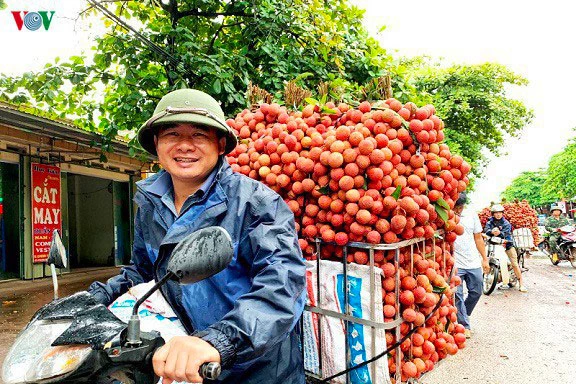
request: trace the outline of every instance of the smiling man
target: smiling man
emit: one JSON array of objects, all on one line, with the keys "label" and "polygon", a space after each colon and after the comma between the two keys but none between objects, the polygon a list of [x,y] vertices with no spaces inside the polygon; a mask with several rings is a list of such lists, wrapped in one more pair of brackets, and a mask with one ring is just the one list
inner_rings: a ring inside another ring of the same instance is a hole
[{"label": "smiling man", "polygon": [[221,362],[223,370],[217,383],[304,383],[302,354],[299,348],[299,328],[297,324],[303,310],[305,294],[305,268],[296,233],[293,214],[280,196],[259,182],[232,171],[224,156],[236,147],[237,138],[224,121],[224,115],[217,101],[199,90],[181,89],[168,94],[161,99],[152,116],[139,130],[138,139],[143,148],[153,155],[157,155],[163,170],[147,179],[138,182],[135,200],[139,210],[136,215],[132,265],[123,268],[122,274],[109,280],[107,284],[94,283],[89,290],[101,303],[108,304],[133,285],[165,276],[168,258],[176,243],[195,230],[215,225],[225,228],[231,235],[235,249],[234,259],[226,269],[215,276],[191,285],[182,286],[171,281],[161,289],[190,336],[175,337],[155,353],[153,360],[154,370],[167,384],[173,381],[202,382],[197,370],[204,362]]}]

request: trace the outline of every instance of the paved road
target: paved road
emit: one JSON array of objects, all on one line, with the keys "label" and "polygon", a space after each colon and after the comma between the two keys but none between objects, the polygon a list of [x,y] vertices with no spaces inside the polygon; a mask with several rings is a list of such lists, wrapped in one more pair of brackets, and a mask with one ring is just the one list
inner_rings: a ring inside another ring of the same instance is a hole
[{"label": "paved road", "polygon": [[481,298],[471,318],[473,334],[465,349],[441,362],[434,370],[426,374],[420,381],[425,384],[522,384],[543,383],[566,384],[576,383],[576,298],[576,271],[566,261],[555,267],[546,259],[531,259],[526,261],[529,269],[525,276],[529,293],[521,293],[517,291],[495,291],[492,295]]},{"label": "paved road", "polygon": [[[576,294],[576,270],[565,262],[554,268],[548,260],[531,259],[526,262],[530,270],[525,276],[530,292],[526,294],[515,291],[496,291],[490,296],[482,297],[472,317],[473,335],[465,349],[441,362],[433,371],[426,374],[420,381],[424,384],[521,384],[543,383],[566,384],[576,383]],[[30,282],[20,282],[0,283],[0,362],[3,358],[18,333],[38,308],[51,299],[51,279],[35,282],[32,288]],[[104,280],[109,276],[116,274],[117,270],[109,269],[64,276],[61,280],[62,296],[83,289],[93,280]]]}]

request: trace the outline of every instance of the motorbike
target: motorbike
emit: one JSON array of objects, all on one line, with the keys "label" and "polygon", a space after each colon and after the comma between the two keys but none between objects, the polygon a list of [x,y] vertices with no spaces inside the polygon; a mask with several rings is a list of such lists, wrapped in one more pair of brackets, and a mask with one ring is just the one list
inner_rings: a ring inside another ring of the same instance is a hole
[{"label": "motorbike", "polygon": [[518,279],[513,269],[505,249],[506,244],[506,240],[496,236],[486,236],[487,252],[490,268],[489,272],[484,274],[483,281],[483,293],[486,295],[490,295],[500,282],[502,287],[512,287],[516,286]]},{"label": "motorbike", "polygon": [[[7,354],[2,369],[2,379],[5,384],[39,383],[90,383],[139,384],[158,383],[160,378],[155,375],[152,366],[152,355],[166,342],[157,330],[146,332],[141,331],[138,309],[141,304],[169,280],[177,281],[181,284],[191,284],[209,277],[223,270],[232,260],[233,248],[230,236],[222,227],[208,227],[192,233],[176,245],[169,258],[166,275],[152,286],[135,304],[128,324],[121,321],[105,306],[96,302],[92,295],[84,291],[59,299],[55,283],[55,299],[37,311],[23,331],[19,335]],[[202,364],[199,374],[204,378],[214,380],[220,375],[220,366],[216,361]],[[48,262],[55,267],[61,268],[66,257],[62,252],[63,246],[52,246]],[[60,239],[53,237],[53,245]]]},{"label": "motorbike", "polygon": [[549,236],[545,236],[543,241],[538,244],[539,249],[546,255],[549,257],[553,265],[558,265],[562,261],[569,261],[573,268],[576,268],[576,227],[571,225],[567,225],[556,229],[561,234],[557,242],[557,247],[558,251],[556,260],[553,259]]}]

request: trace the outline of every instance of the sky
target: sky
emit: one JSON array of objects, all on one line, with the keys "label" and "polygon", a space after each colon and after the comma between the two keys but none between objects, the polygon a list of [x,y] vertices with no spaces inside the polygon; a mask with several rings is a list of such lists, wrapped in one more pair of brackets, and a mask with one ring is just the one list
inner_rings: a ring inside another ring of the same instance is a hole
[{"label": "sky", "polygon": [[[525,128],[520,137],[507,140],[503,156],[491,159],[482,179],[476,182],[476,191],[470,195],[472,207],[479,209],[498,199],[501,192],[521,172],[546,167],[550,157],[562,149],[570,138],[576,136],[576,113],[572,113],[576,90],[574,39],[576,35],[576,24],[572,21],[576,10],[576,2],[550,0],[543,2],[530,2],[515,0],[458,1],[454,0],[409,0],[391,2],[386,0],[351,0],[352,3],[366,10],[364,26],[394,55],[410,56],[427,55],[442,59],[446,63],[468,64],[499,62],[530,81],[529,86],[511,88],[508,96],[521,100],[534,111],[535,117],[531,124]],[[16,75],[25,71],[38,70],[58,56],[65,57],[89,50],[91,38],[98,32],[90,29],[86,21],[76,19],[79,11],[87,6],[83,0],[7,0],[8,7],[0,12],[0,73]],[[10,11],[52,10],[56,12],[48,30],[28,31],[25,26],[19,32]],[[386,30],[378,32],[385,24]]]},{"label": "sky", "polygon": [[[511,88],[508,96],[522,101],[534,111],[535,117],[530,125],[525,128],[520,137],[507,140],[503,156],[491,159],[482,179],[477,181],[475,192],[470,195],[472,206],[479,209],[499,199],[499,195],[520,172],[546,167],[551,156],[562,149],[570,138],[576,136],[572,128],[576,126],[576,113],[573,114],[576,90],[574,38],[576,34],[576,23],[572,20],[576,10],[576,2],[552,0],[544,2],[509,0],[458,1],[454,0],[405,0],[401,2],[390,2],[382,0],[353,0],[354,4],[366,10],[365,25],[386,49],[404,56],[427,55],[444,59],[445,63],[472,64],[497,61],[530,81],[529,86]],[[381,33],[377,32],[384,24],[387,28]]]},{"label": "sky", "polygon": [[[94,35],[86,21],[77,20],[79,12],[87,8],[86,2],[79,0],[5,0],[7,8],[0,11],[0,73],[15,75],[26,71],[39,70],[48,62],[52,62],[56,57],[64,58],[78,53],[82,50],[89,50],[90,36]],[[30,31],[24,26],[18,30],[11,11],[56,11],[47,31],[43,26],[35,31]]]}]

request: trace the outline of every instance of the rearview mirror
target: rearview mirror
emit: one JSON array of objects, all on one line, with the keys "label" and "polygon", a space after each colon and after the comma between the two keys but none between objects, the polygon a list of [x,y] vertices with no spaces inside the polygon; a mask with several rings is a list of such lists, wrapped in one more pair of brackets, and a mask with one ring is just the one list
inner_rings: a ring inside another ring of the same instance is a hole
[{"label": "rearview mirror", "polygon": [[52,235],[52,237],[47,264],[51,265],[52,264],[57,268],[66,268],[67,264],[67,260],[66,251],[60,236],[58,230],[55,230]]},{"label": "rearview mirror", "polygon": [[214,226],[198,230],[189,235],[175,246],[167,267],[168,272],[173,274],[182,284],[190,284],[205,279],[218,273],[227,267],[232,260],[234,252],[231,238],[227,231],[221,227]]},{"label": "rearview mirror", "polygon": [[[198,230],[188,235],[176,245],[168,261],[167,272],[152,288],[135,303],[131,317],[128,323],[126,337],[126,347],[139,347],[143,343],[140,334],[140,322],[138,314],[138,307],[154,292],[169,280],[175,280],[182,284],[191,284],[217,274],[229,265],[234,255],[232,240],[228,232],[222,227],[213,226]],[[201,370],[206,378],[216,379],[220,372],[220,366],[216,361],[202,364]]]}]

